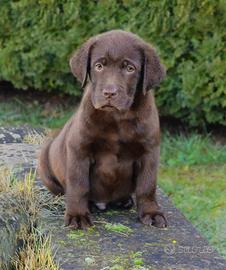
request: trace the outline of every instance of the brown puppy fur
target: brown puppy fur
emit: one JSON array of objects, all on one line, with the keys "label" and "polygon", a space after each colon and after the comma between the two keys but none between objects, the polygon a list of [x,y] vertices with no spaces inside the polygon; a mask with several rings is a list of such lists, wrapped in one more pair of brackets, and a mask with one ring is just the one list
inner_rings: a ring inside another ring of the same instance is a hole
[{"label": "brown puppy fur", "polygon": [[159,227],[166,227],[166,220],[156,201],[156,180],[159,157],[160,134],[158,114],[152,92],[148,90],[159,84],[165,75],[165,69],[160,63],[159,59],[154,49],[134,34],[119,30],[114,30],[96,36],[88,40],[72,57],[70,61],[72,72],[85,88],[84,94],[78,110],[65,126],[56,138],[47,142],[40,154],[38,170],[44,184],[55,194],[65,194],[66,202],[65,224],[75,228],[84,228],[92,224],[90,217],[89,202],[94,202],[102,208],[108,203],[122,201],[126,201],[135,192],[139,217],[142,223]]}]

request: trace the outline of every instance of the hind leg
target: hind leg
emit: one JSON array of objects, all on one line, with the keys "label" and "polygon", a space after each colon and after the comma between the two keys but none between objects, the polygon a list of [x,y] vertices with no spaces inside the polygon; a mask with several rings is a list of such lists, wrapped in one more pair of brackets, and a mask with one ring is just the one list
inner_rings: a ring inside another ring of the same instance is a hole
[{"label": "hind leg", "polygon": [[64,194],[64,190],[63,188],[55,177],[51,175],[49,167],[49,163],[48,156],[49,148],[51,144],[52,140],[49,140],[43,147],[40,154],[38,162],[38,173],[44,185],[55,195],[62,195]]},{"label": "hind leg", "polygon": [[48,189],[51,192],[55,195],[62,195],[64,194],[64,190],[63,188],[57,181],[54,177],[50,176],[42,175],[39,173],[43,183]]}]

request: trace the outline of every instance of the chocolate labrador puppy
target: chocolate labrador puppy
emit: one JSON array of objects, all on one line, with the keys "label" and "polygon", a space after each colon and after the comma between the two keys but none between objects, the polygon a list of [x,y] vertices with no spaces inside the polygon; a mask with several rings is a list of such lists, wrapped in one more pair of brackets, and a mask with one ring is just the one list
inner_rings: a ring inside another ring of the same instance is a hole
[{"label": "chocolate labrador puppy", "polygon": [[114,30],[90,38],[70,59],[70,65],[73,75],[81,82],[84,89],[83,98],[77,111],[55,138],[47,142],[40,153],[38,170],[43,182],[53,194],[65,194],[66,204],[65,223],[74,229],[83,228],[92,225],[89,206],[91,202],[103,209],[111,202],[121,203],[127,206],[130,202],[131,194],[135,194],[139,218],[142,223],[159,227],[166,227],[166,220],[156,201],[156,180],[159,157],[160,132],[158,115],[152,91],[148,91],[160,83],[165,75],[165,70],[153,48],[137,36],[131,33],[119,30]]}]

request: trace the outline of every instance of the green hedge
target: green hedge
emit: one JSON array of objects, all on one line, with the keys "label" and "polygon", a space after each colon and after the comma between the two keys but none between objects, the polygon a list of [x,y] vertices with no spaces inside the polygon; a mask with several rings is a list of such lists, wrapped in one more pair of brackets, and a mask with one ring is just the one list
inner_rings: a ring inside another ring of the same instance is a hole
[{"label": "green hedge", "polygon": [[226,72],[226,0],[220,0],[144,0],[140,1],[130,0],[106,1],[68,0],[20,0],[14,1],[0,0],[0,79],[10,81],[18,88],[34,88],[38,90],[55,91],[79,95],[80,90],[69,70],[68,61],[71,52],[92,35],[108,30],[119,28],[137,33],[147,41],[152,43],[156,47],[168,70],[168,77],[156,92],[157,101],[159,106],[161,115],[173,116],[181,119],[191,125],[201,125],[207,123],[218,123],[226,125],[226,88],[225,84]]}]

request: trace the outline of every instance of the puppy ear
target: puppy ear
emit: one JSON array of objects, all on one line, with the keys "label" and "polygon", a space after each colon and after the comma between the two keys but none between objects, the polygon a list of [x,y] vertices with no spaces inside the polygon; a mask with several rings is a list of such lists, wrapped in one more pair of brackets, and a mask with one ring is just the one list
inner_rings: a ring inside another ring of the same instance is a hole
[{"label": "puppy ear", "polygon": [[147,91],[160,84],[160,83],[164,78],[166,74],[166,70],[164,66],[160,63],[160,60],[154,48],[147,44],[143,54],[143,94],[145,95]]},{"label": "puppy ear", "polygon": [[87,79],[89,75],[90,71],[90,64],[91,54],[92,46],[93,48],[95,42],[95,38],[91,38],[80,47],[71,57],[69,62],[71,70],[73,74],[82,84],[82,88],[86,85]]}]

